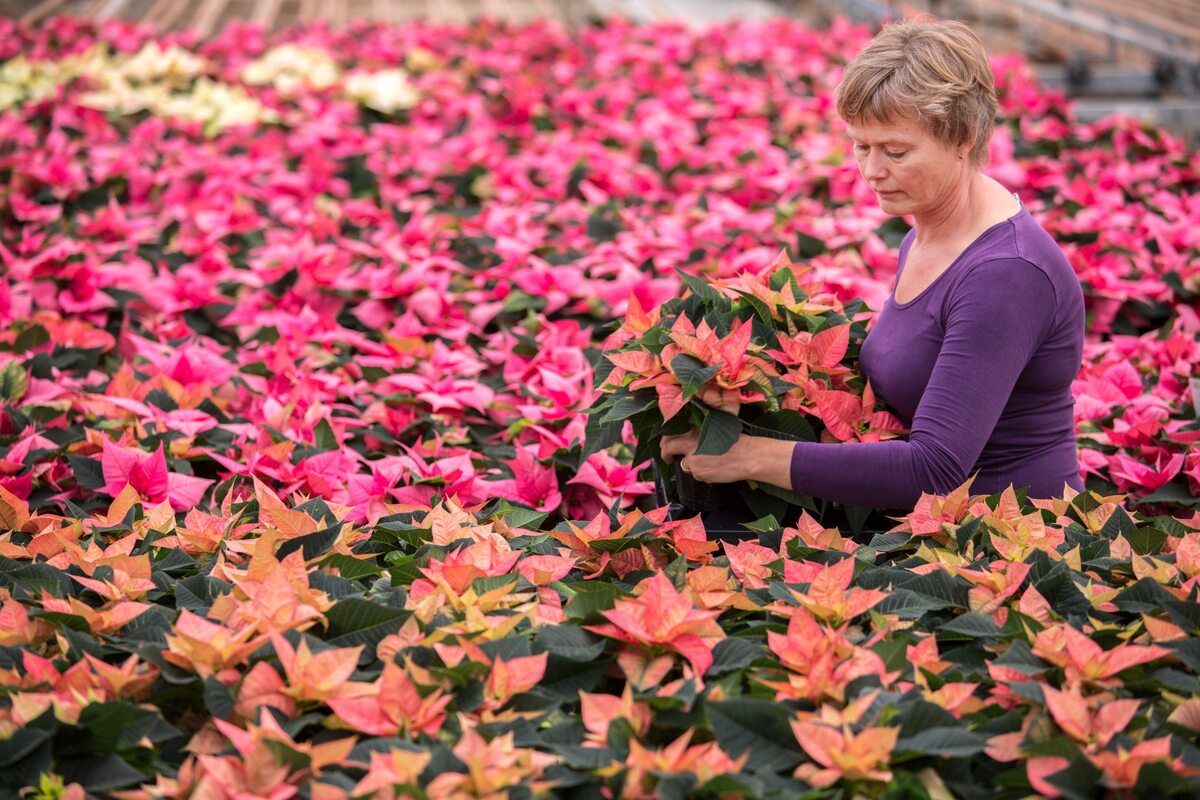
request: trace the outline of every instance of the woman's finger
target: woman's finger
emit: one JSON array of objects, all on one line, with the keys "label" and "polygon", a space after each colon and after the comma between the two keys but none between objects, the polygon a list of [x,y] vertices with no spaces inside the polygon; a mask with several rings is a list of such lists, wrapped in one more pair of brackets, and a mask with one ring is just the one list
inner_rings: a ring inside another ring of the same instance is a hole
[{"label": "woman's finger", "polygon": [[664,435],[660,442],[660,451],[664,460],[668,460],[673,456],[688,455],[694,450],[698,441],[698,432],[694,430],[684,434],[672,435]]}]

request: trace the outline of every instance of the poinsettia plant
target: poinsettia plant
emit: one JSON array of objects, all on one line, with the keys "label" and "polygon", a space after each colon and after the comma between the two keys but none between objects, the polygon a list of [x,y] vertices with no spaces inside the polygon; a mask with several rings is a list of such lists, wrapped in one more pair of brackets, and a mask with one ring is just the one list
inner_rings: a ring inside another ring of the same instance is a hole
[{"label": "poinsettia plant", "polygon": [[[743,272],[730,279],[705,279],[679,271],[686,293],[648,312],[632,299],[625,322],[603,342],[603,359],[597,375],[601,394],[591,408],[584,455],[620,442],[627,422],[636,443],[634,462],[658,459],[661,436],[700,429],[698,454],[718,455],[727,452],[743,433],[802,441],[879,441],[904,434],[904,425],[878,402],[869,383],[856,368],[865,333],[863,300],[845,303],[815,275],[813,267],[793,264],[784,250],[762,272]],[[772,496],[810,507],[808,499],[774,487],[763,487]]]}]

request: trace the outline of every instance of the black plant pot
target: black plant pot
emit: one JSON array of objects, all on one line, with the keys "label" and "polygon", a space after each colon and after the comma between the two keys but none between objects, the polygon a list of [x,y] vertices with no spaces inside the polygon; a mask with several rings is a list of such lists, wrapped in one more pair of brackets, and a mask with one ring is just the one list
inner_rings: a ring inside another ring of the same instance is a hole
[{"label": "black plant pot", "polygon": [[738,484],[714,484],[698,480],[682,469],[678,460],[672,465],[675,500],[690,511],[703,513],[721,509],[729,509],[743,506]]}]

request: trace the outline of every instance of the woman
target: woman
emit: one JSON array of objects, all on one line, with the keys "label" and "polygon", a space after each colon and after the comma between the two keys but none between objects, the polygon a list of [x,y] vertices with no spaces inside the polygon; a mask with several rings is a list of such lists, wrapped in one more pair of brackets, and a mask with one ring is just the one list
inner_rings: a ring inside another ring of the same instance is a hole
[{"label": "woman", "polygon": [[890,24],[848,66],[837,92],[837,112],[846,122],[859,169],[885,211],[911,217],[913,228],[901,245],[897,281],[861,351],[861,368],[876,392],[912,431],[906,439],[874,443],[794,443],[745,435],[724,456],[695,455],[698,433],[663,438],[662,453],[667,460],[682,456],[681,467],[699,480],[716,483],[750,479],[851,505],[893,509],[911,509],[922,492],[947,493],[974,475],[973,493],[992,493],[1010,486],[1028,487],[1030,497],[1061,496],[1065,484],[1082,490],[1076,453],[1071,384],[1080,366],[1085,323],[1082,290],[1062,251],[1013,194],[982,173],[997,107],[993,76],[980,40],[964,25],[951,21],[921,20]]}]

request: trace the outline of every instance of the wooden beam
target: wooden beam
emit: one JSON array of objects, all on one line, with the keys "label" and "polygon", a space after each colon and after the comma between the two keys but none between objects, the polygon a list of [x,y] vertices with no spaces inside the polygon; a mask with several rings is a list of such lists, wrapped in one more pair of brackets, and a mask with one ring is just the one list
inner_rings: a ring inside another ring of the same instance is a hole
[{"label": "wooden beam", "polygon": [[193,18],[191,25],[202,39],[212,35],[225,11],[229,0],[202,0],[198,10]]},{"label": "wooden beam", "polygon": [[106,0],[95,13],[94,18],[98,20],[103,20],[113,18],[119,16],[123,7],[127,4],[128,0]]},{"label": "wooden beam", "polygon": [[154,25],[159,31],[168,31],[174,29],[182,16],[188,10],[189,4],[177,0],[157,0],[146,15],[145,21]]},{"label": "wooden beam", "polygon": [[263,24],[265,29],[270,30],[274,28],[277,19],[284,0],[257,0],[253,11],[250,17],[250,21]]},{"label": "wooden beam", "polygon": [[52,15],[67,0],[42,0],[26,12],[21,18],[21,22],[28,24],[33,24],[48,16]]}]

